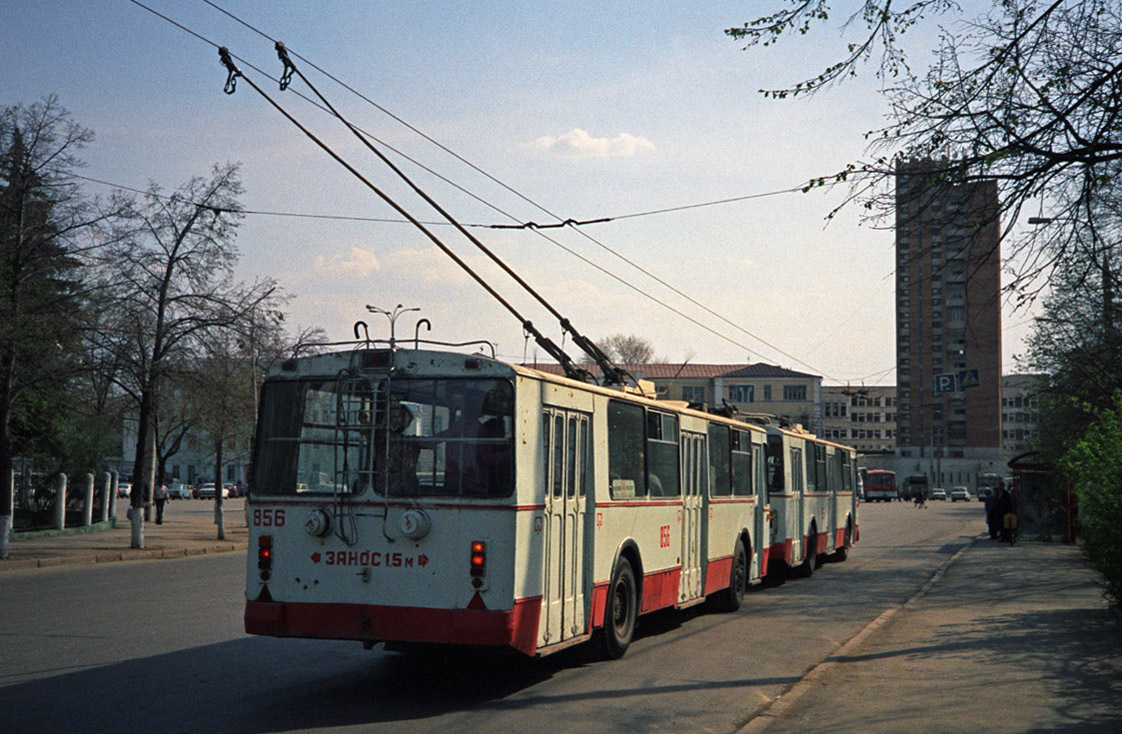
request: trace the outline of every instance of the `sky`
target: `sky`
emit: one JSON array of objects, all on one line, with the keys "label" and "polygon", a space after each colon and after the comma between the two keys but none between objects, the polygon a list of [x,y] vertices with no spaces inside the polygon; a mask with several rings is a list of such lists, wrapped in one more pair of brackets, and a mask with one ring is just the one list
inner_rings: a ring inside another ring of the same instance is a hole
[{"label": "sky", "polygon": [[[783,193],[865,155],[865,132],[881,126],[886,107],[870,66],[855,80],[806,100],[765,99],[757,90],[801,81],[837,58],[856,31],[829,27],[774,47],[745,50],[722,31],[751,19],[755,4],[738,2],[487,2],[213,0],[142,0],[186,30],[128,0],[0,0],[0,105],[35,102],[51,94],[97,137],[84,152],[84,176],[137,190],[156,183],[168,192],[219,163],[240,162],[247,211],[368,218],[375,221],[249,214],[239,228],[237,276],[246,281],[274,278],[288,296],[291,325],[323,327],[332,340],[352,339],[355,321],[367,321],[371,337],[388,338],[390,321],[366,309],[419,308],[396,320],[396,337],[412,337],[420,317],[432,323],[422,336],[449,342],[488,339],[505,361],[549,360],[523,333],[522,324],[427,239],[287,121],[243,80],[229,96],[215,45],[227,45],[247,77],[421,222],[440,219],[338,122],[297,95],[312,93],[297,79],[285,93],[253,66],[276,78],[281,70],[270,37],[361,93],[365,100],[296,58],[295,62],[344,118],[424,166],[386,154],[461,223],[479,225],[613,218],[608,222],[534,231],[471,226],[470,230],[583,334],[595,340],[619,333],[649,339],[660,361],[702,363],[765,362],[823,376],[825,384],[894,384],[894,257],[892,232],[862,223],[856,206],[825,222],[845,190]],[[577,358],[552,314],[493,266],[469,241],[445,224],[429,228],[491,283],[519,314]],[[1003,371],[1014,371],[1031,318],[1005,308]],[[107,196],[111,187],[90,182],[82,186],[90,196]]]}]

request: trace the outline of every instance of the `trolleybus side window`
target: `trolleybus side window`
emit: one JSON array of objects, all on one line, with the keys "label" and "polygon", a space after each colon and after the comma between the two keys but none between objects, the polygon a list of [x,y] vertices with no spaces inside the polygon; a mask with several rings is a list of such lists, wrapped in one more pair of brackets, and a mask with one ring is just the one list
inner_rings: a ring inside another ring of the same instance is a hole
[{"label": "trolleybus side window", "polygon": [[651,497],[680,495],[680,475],[678,429],[678,417],[673,415],[649,410],[647,417],[648,469],[649,493]]},{"label": "trolleybus side window", "polygon": [[781,436],[768,436],[766,447],[766,457],[768,469],[768,487],[778,493],[785,493],[783,443]]},{"label": "trolleybus side window", "polygon": [[646,496],[647,492],[645,444],[644,429],[644,412],[641,406],[610,400],[608,407],[608,432],[610,488],[612,498],[619,499]]},{"label": "trolleybus side window", "polygon": [[718,424],[710,424],[709,429],[710,464],[710,494],[715,497],[722,496],[728,496],[732,493],[731,472],[731,464],[730,427]]},{"label": "trolleybus side window", "polygon": [[791,492],[797,492],[804,491],[804,467],[803,450],[798,448],[790,448],[791,477]]},{"label": "trolleybus side window", "polygon": [[752,496],[754,493],[752,485],[752,471],[751,434],[745,431],[732,430],[732,457],[731,461],[732,471],[732,484],[733,494],[737,496]]}]

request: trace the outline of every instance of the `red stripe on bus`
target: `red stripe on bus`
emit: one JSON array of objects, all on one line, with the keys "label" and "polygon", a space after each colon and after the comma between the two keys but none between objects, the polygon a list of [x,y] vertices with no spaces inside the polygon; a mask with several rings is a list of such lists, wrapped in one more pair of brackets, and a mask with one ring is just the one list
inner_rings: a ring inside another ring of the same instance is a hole
[{"label": "red stripe on bus", "polygon": [[591,610],[590,629],[597,629],[603,627],[606,608],[606,604],[609,582],[602,582],[593,586],[591,598]]},{"label": "red stripe on bus", "polygon": [[[770,561],[787,563],[788,565],[791,563],[792,539],[787,539],[779,543],[772,544],[770,548]],[[772,571],[769,566],[769,573]]]},{"label": "red stripe on bus", "polygon": [[681,567],[675,567],[670,569],[655,572],[644,575],[642,592],[642,599],[640,605],[640,613],[645,613],[668,607],[674,606],[678,600],[681,572]]},{"label": "red stripe on bus", "polygon": [[541,596],[516,600],[511,610],[434,609],[430,608],[353,604],[247,601],[244,619],[246,632],[252,634],[285,637],[371,641],[392,641],[511,647],[529,655],[535,654],[541,604]]},{"label": "red stripe on bus", "polygon": [[722,557],[723,558],[711,559],[708,563],[705,576],[705,587],[704,594],[707,595],[714,593],[728,587],[731,575],[732,563],[732,556]]}]

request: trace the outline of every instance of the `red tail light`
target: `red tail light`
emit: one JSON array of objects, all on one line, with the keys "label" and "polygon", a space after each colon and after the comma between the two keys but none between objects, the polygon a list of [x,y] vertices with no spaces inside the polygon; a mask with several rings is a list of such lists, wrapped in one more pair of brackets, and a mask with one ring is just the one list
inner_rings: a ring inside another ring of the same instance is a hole
[{"label": "red tail light", "polygon": [[272,536],[266,535],[258,536],[258,549],[257,551],[258,565],[262,578],[267,579],[271,570],[272,552]]},{"label": "red tail light", "polygon": [[486,544],[482,541],[472,541],[471,546],[470,565],[473,587],[478,588],[483,584],[482,578],[485,574],[486,570]]}]

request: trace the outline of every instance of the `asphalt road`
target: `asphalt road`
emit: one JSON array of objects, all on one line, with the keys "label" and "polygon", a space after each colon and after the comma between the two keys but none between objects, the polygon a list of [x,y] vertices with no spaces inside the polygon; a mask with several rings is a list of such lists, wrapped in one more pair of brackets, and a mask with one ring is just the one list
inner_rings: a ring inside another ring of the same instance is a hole
[{"label": "asphalt road", "polygon": [[937,503],[925,511],[896,503],[862,506],[861,540],[846,562],[824,565],[811,578],[751,592],[739,613],[721,614],[699,610],[644,617],[639,636],[623,660],[600,663],[578,648],[540,661],[505,655],[469,653],[404,656],[351,643],[246,637],[241,624],[244,559],[243,554],[7,573],[0,577],[0,732],[74,732],[475,731],[734,731],[889,607],[905,602],[929,579],[937,567],[982,530],[980,505]]}]

